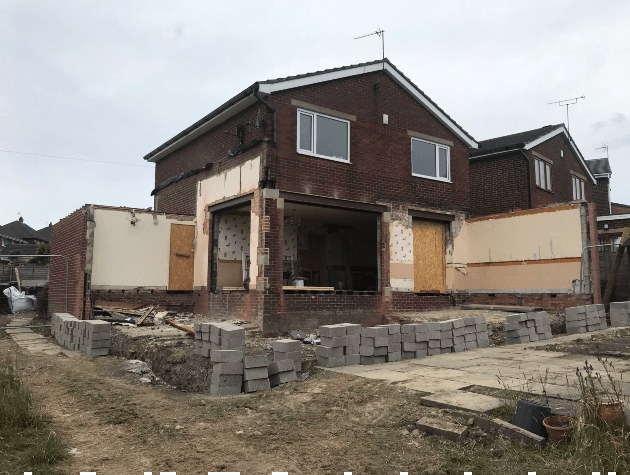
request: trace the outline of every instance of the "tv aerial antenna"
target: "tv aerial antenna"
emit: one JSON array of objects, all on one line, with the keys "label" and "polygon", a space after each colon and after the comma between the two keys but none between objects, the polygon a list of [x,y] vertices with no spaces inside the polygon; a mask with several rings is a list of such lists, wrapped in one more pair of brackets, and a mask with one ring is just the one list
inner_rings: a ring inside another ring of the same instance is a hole
[{"label": "tv aerial antenna", "polygon": [[609,159],[609,147],[604,143],[602,144],[604,145],[595,149],[596,150],[604,149],[606,152],[606,158]]},{"label": "tv aerial antenna", "polygon": [[[356,40],[372,36],[379,36],[381,40],[382,46],[382,71],[384,71],[384,57],[385,59],[384,50],[384,33],[385,31],[379,28],[374,32],[357,37],[353,38]],[[375,91],[378,90],[380,81],[380,77],[379,77],[376,84],[374,86]]]},{"label": "tv aerial antenna", "polygon": [[585,100],[585,95],[578,97],[564,100],[547,103],[547,105],[557,104],[560,106],[566,106],[567,116],[567,130],[569,130],[569,106],[577,103],[579,99],[581,99]]}]

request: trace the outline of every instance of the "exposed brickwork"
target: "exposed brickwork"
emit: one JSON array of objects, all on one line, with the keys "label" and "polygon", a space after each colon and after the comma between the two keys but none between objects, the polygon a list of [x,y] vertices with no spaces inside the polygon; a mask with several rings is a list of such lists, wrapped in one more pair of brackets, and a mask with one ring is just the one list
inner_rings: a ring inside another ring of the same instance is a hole
[{"label": "exposed brickwork", "polygon": [[192,293],[170,293],[164,290],[136,289],[132,290],[93,290],[89,291],[91,301],[122,302],[149,306],[159,306],[159,310],[165,310],[181,312],[193,312],[194,308],[194,298]]},{"label": "exposed brickwork", "polygon": [[[597,206],[597,212],[598,216],[605,216],[610,214],[609,192],[610,182],[609,178],[603,177],[598,177],[597,180],[597,186],[592,187],[593,200]],[[627,210],[630,211],[630,206]]]},{"label": "exposed brickwork", "polygon": [[623,204],[617,203],[611,203],[611,208],[612,214],[630,214],[630,205]]},{"label": "exposed brickwork", "polygon": [[[598,249],[593,247],[590,251],[591,253],[591,280],[593,287],[593,302],[599,305],[602,301],[602,296],[600,282],[601,282],[600,275],[600,268],[599,253]],[[595,203],[589,203],[588,206],[589,228],[589,237],[590,245],[594,245],[598,244],[597,213]]]},{"label": "exposed brickwork", "polygon": [[524,155],[519,152],[488,158],[474,159],[470,161],[471,209],[471,216],[482,216],[529,208],[527,185],[527,160]]},{"label": "exposed brickwork", "polygon": [[608,231],[619,230],[619,232],[609,233],[605,234],[610,234],[621,235],[623,228],[630,226],[630,219],[614,219],[616,220],[599,221],[597,224],[599,230],[604,230],[604,225],[608,224]]},{"label": "exposed brickwork", "polygon": [[[532,307],[542,307],[547,311],[556,311],[560,312],[569,307],[574,307],[580,305],[580,300],[579,295],[573,294],[512,294],[506,293],[494,294],[472,293],[457,293],[454,297],[455,305],[473,304],[488,305],[518,305]],[[581,305],[593,304],[593,297],[591,293],[582,295]]]},{"label": "exposed brickwork", "polygon": [[[85,208],[80,208],[54,225],[51,234],[51,253],[65,256],[68,260],[68,312],[80,320],[84,315],[84,293],[87,239],[87,223],[85,213]],[[66,261],[62,258],[50,258],[48,314],[65,311],[66,273]]]}]

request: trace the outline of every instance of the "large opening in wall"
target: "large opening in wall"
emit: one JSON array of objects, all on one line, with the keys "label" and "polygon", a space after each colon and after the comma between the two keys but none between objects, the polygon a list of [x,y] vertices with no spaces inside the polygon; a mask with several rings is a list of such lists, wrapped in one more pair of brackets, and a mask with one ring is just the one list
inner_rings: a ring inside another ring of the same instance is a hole
[{"label": "large opening in wall", "polygon": [[365,291],[377,291],[379,287],[378,256],[378,222],[381,214],[325,207],[285,201],[284,216],[283,283],[284,292],[299,291],[303,285],[305,290]]},{"label": "large opening in wall", "polygon": [[213,234],[215,235],[215,254],[214,263],[216,267],[216,287],[225,290],[244,290],[248,288],[251,262],[250,253],[251,221],[251,207],[249,204],[242,207],[215,214]]}]

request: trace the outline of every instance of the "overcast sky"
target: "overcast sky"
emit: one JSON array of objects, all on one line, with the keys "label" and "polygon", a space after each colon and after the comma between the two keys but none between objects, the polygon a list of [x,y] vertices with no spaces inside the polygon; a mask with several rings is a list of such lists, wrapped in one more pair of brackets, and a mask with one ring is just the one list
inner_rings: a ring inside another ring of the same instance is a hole
[{"label": "overcast sky", "polygon": [[[388,58],[478,141],[566,121],[566,109],[547,102],[585,95],[586,99],[570,108],[570,130],[586,160],[606,156],[597,146],[608,145],[613,174],[612,201],[629,203],[630,141],[630,2],[626,1],[418,1],[213,2],[175,1],[1,1],[0,11],[0,226],[21,216],[35,229],[54,223],[86,203],[139,207],[153,206],[154,167],[141,157],[256,81],[381,59],[379,38],[352,39],[381,27],[385,32],[385,53]],[[123,163],[133,167],[12,153],[6,151]]]}]

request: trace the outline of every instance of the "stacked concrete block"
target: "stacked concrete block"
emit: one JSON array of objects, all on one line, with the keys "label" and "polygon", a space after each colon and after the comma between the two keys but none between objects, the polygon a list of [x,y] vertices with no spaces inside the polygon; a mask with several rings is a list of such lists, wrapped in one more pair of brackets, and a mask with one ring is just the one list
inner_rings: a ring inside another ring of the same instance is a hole
[{"label": "stacked concrete block", "polygon": [[194,323],[196,350],[196,354],[205,357],[210,357],[210,352],[214,350],[228,350],[245,351],[245,330],[237,325],[223,322],[219,323]]},{"label": "stacked concrete block", "polygon": [[362,328],[360,324],[343,323],[339,325],[346,327],[346,344],[344,347],[344,353],[345,365],[347,366],[360,364],[360,346],[361,330]]},{"label": "stacked concrete block", "polygon": [[612,327],[623,327],[629,325],[629,310],[630,302],[610,302],[610,319]]},{"label": "stacked concrete block", "polygon": [[272,388],[282,384],[294,381],[298,379],[293,360],[289,359],[285,359],[283,360],[274,361],[268,364],[269,383]]},{"label": "stacked concrete block", "polygon": [[400,361],[402,358],[402,349],[401,326],[400,324],[390,324],[386,325],[380,325],[377,327],[383,327],[387,328],[388,348],[387,357],[386,361],[391,362]]},{"label": "stacked concrete block", "polygon": [[55,313],[51,318],[51,333],[59,344],[63,347],[73,351],[80,351],[91,356],[104,356],[108,355],[110,340],[111,323],[99,320],[79,320],[67,313]]},{"label": "stacked concrete block", "polygon": [[577,334],[595,331],[607,328],[605,309],[603,305],[599,304],[590,305],[568,308],[565,310],[566,320],[566,329],[568,334]]},{"label": "stacked concrete block", "polygon": [[301,376],[301,357],[302,359],[301,349],[302,341],[290,339],[280,339],[282,340],[277,340],[272,343],[272,348],[274,352],[274,361],[292,360],[294,363],[294,369],[298,378]]},{"label": "stacked concrete block", "polygon": [[365,327],[361,329],[360,350],[360,365],[367,365],[383,363],[387,362],[388,351],[389,347],[389,331],[387,326],[381,326],[377,327]]},{"label": "stacked concrete block", "polygon": [[414,323],[412,324],[405,324],[401,325],[401,333],[402,359],[407,359],[422,358],[428,356],[428,345],[429,325],[426,323]]},{"label": "stacked concrete block", "polygon": [[441,330],[441,322],[428,322],[428,333],[427,338],[428,350],[428,356],[433,356],[441,354],[441,339],[442,335]]},{"label": "stacked concrete block", "polygon": [[239,394],[243,387],[243,375],[244,371],[243,352],[239,350],[211,350],[210,357],[213,364],[213,373],[211,379],[210,394],[214,396],[219,396]]},{"label": "stacked concrete block", "polygon": [[454,326],[453,324],[453,320],[448,320],[439,322],[440,326],[440,354],[450,353],[454,351],[453,346],[454,348],[453,330]]},{"label": "stacked concrete block", "polygon": [[506,317],[507,322],[504,326],[506,332],[508,344],[514,344],[532,342],[550,339],[552,338],[551,328],[547,312],[528,312],[530,313],[513,314]]},{"label": "stacked concrete block", "polygon": [[243,372],[243,392],[248,393],[270,389],[270,383],[268,369],[268,361],[267,356],[264,355],[260,356],[245,356],[243,362],[244,369]]}]

